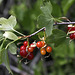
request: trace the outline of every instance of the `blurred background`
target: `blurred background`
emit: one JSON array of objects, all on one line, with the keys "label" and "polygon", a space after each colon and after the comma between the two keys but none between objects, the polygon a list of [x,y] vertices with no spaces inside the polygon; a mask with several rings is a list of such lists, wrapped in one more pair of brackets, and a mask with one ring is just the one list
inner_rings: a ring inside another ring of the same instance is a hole
[{"label": "blurred background", "polygon": [[[37,48],[35,49],[34,54],[35,55],[34,59],[30,61],[29,60],[27,64],[26,65],[26,60],[23,60],[20,64],[19,62],[20,58],[17,58],[16,55],[13,55],[9,53],[10,63],[10,67],[14,74],[15,75],[75,75],[75,45],[74,41],[72,42],[71,43],[69,47],[65,46],[65,44],[61,45],[56,48],[52,47],[54,46],[50,44],[50,47],[51,45],[53,50],[52,53],[49,55],[48,53],[46,56],[42,56]],[[17,24],[15,28],[18,31],[26,35],[28,35],[38,30],[37,27],[37,17],[42,13],[40,9],[40,7],[43,3],[42,1],[44,0],[0,0],[0,17],[4,17],[7,18],[11,15],[12,15],[16,16],[17,20]],[[53,12],[52,13],[53,17],[57,17],[56,18],[60,17],[65,16],[69,19],[71,20],[69,21],[75,21],[75,0],[50,0],[53,8]],[[4,65],[3,63],[1,66],[0,64],[0,75],[11,75],[7,70]],[[35,40],[39,41],[38,36],[36,35],[30,38],[30,42],[33,42]],[[60,29],[66,31],[67,31],[67,27],[65,25],[59,26],[56,27]],[[20,46],[19,44],[18,49]]]}]

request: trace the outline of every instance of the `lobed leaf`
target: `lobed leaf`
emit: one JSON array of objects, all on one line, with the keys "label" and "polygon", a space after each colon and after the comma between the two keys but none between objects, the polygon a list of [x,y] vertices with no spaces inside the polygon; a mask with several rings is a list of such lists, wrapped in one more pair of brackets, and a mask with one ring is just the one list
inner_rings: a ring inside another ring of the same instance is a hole
[{"label": "lobed leaf", "polygon": [[11,30],[15,27],[16,23],[16,19],[15,16],[10,16],[8,19],[4,18],[0,18],[0,30],[5,30],[3,31],[7,30]]},{"label": "lobed leaf", "polygon": [[41,29],[41,27],[46,27],[46,33],[47,37],[51,35],[54,22],[53,18],[51,14],[52,10],[52,6],[50,2],[46,2],[48,3],[44,3],[46,4],[41,7],[41,11],[44,13],[40,15],[37,20],[38,20],[38,25]]},{"label": "lobed leaf", "polygon": [[40,8],[42,12],[46,15],[51,15],[52,11],[52,6],[50,2],[51,1],[47,2],[42,6],[40,7],[42,8]]},{"label": "lobed leaf", "polygon": [[54,23],[53,18],[49,18],[53,16],[49,15],[51,16],[40,15],[38,18],[38,23],[40,28],[45,27],[46,27],[46,34],[47,36],[51,35],[53,26]]}]

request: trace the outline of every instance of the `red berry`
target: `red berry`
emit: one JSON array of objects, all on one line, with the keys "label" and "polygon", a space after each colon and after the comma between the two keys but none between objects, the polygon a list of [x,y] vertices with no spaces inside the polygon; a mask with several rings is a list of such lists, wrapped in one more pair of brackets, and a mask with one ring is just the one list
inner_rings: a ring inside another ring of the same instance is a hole
[{"label": "red berry", "polygon": [[36,44],[37,47],[39,48],[43,47],[44,43],[43,41],[38,41]]},{"label": "red berry", "polygon": [[75,40],[75,31],[73,37]]},{"label": "red berry", "polygon": [[75,26],[69,25],[68,26],[68,30],[71,31],[75,31]]},{"label": "red berry", "polygon": [[26,47],[24,45],[20,47],[20,50],[26,50]]},{"label": "red berry", "polygon": [[26,57],[28,53],[27,54],[26,50],[22,50],[21,49],[20,54],[22,57]]},{"label": "red berry", "polygon": [[34,49],[36,48],[32,46],[34,46],[34,43],[31,43],[30,46],[31,47]]},{"label": "red berry", "polygon": [[28,50],[28,52],[33,52],[33,47],[29,47]]},{"label": "red berry", "polygon": [[70,35],[70,39],[74,39],[74,33],[73,33],[71,34]]},{"label": "red berry", "polygon": [[68,27],[68,30],[71,31],[75,31],[75,27]]},{"label": "red berry", "polygon": [[34,57],[33,53],[30,53],[27,58],[27,59],[32,60]]},{"label": "red berry", "polygon": [[28,45],[28,41],[24,41],[24,43],[23,43],[25,47]]},{"label": "red berry", "polygon": [[45,44],[45,42],[43,41],[41,41],[42,45],[42,48]]},{"label": "red berry", "polygon": [[43,48],[40,50],[42,55],[45,55],[46,53],[45,48]]},{"label": "red berry", "polygon": [[52,49],[49,45],[46,49],[46,50],[49,54],[52,50]]}]

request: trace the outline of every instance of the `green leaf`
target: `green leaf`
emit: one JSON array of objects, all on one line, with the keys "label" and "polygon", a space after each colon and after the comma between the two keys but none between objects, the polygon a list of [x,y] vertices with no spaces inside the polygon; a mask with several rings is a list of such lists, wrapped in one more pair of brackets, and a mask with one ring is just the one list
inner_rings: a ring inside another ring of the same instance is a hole
[{"label": "green leaf", "polygon": [[51,32],[56,35],[57,38],[61,38],[59,36],[63,37],[67,35],[66,34],[64,31],[57,29],[55,29]]},{"label": "green leaf", "polygon": [[51,14],[52,10],[52,6],[50,2],[46,2],[45,5],[44,4],[41,8],[41,11],[44,13],[40,15],[37,20],[38,20],[38,25],[41,29],[41,27],[46,27],[46,33],[47,37],[51,35],[54,22],[53,18]]},{"label": "green leaf", "polygon": [[10,74],[11,73],[12,75],[12,72],[10,68],[9,61],[8,54],[7,50],[3,49],[2,54],[2,60],[4,63]]},{"label": "green leaf", "polygon": [[[66,33],[63,31],[58,29],[54,29],[52,32],[52,35],[48,37],[46,41],[47,41],[47,43],[54,43],[55,47],[59,46],[61,44],[66,41],[67,43],[68,41],[68,39],[66,37]],[[51,42],[49,42],[49,41],[50,41]]]},{"label": "green leaf", "polygon": [[16,18],[15,16],[10,16],[8,20],[9,24],[10,24],[11,28],[15,27],[16,23],[17,23]]},{"label": "green leaf", "polygon": [[46,27],[46,34],[47,36],[51,35],[53,26],[54,23],[53,18],[49,18],[53,16],[49,15],[51,16],[40,15],[38,18],[38,23],[40,28],[45,27]]},{"label": "green leaf", "polygon": [[42,6],[40,7],[42,8],[40,8],[45,15],[51,15],[52,11],[52,6],[50,2],[51,1],[47,2]]},{"label": "green leaf", "polygon": [[10,68],[8,56],[7,50],[6,50],[3,48],[0,52],[0,64],[4,63],[9,72],[9,73],[13,74]]},{"label": "green leaf", "polygon": [[17,49],[17,45],[16,47],[15,43],[13,43],[9,45],[8,50],[9,50],[11,54],[16,54]]},{"label": "green leaf", "polygon": [[9,39],[14,40],[18,39],[18,37],[12,32],[7,31],[2,35],[5,37]]},{"label": "green leaf", "polygon": [[10,16],[8,19],[4,18],[0,18],[0,30],[12,30],[14,28],[16,24],[16,20],[15,16]]},{"label": "green leaf", "polygon": [[5,44],[6,39],[4,39],[0,47],[0,63],[1,65],[3,61],[1,60],[3,60],[2,57],[2,53],[4,49],[3,48],[4,42]]}]

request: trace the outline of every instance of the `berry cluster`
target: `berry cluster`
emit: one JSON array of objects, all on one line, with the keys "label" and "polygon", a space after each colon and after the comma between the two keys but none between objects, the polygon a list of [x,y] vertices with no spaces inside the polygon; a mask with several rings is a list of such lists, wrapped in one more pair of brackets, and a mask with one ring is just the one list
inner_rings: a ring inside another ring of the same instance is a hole
[{"label": "berry cluster", "polygon": [[22,46],[20,48],[20,54],[21,56],[30,60],[32,60],[34,58],[33,51],[35,47],[30,47],[35,44],[31,43],[33,44],[30,44],[30,46],[28,46],[28,42],[26,41],[24,41]]},{"label": "berry cluster", "polygon": [[[38,41],[36,44],[37,47],[40,48],[40,51],[42,55],[45,55],[46,54],[46,50],[49,54],[52,50],[52,49],[49,45],[48,47],[44,41]],[[47,46],[47,47],[46,48],[46,46]]]},{"label": "berry cluster", "polygon": [[[68,30],[69,32],[74,31],[75,31],[75,26],[69,25],[68,26]],[[75,38],[75,32],[70,34],[70,39],[74,40]]]},{"label": "berry cluster", "polygon": [[40,48],[40,53],[43,55],[45,55],[47,51],[49,54],[52,50],[53,49],[49,46],[47,46],[47,44],[43,41],[39,41],[36,43],[34,42],[29,45],[28,41],[24,41],[22,46],[20,48],[20,56],[24,58],[28,58],[26,59],[31,60],[34,58],[33,52],[35,48],[35,47]]}]

